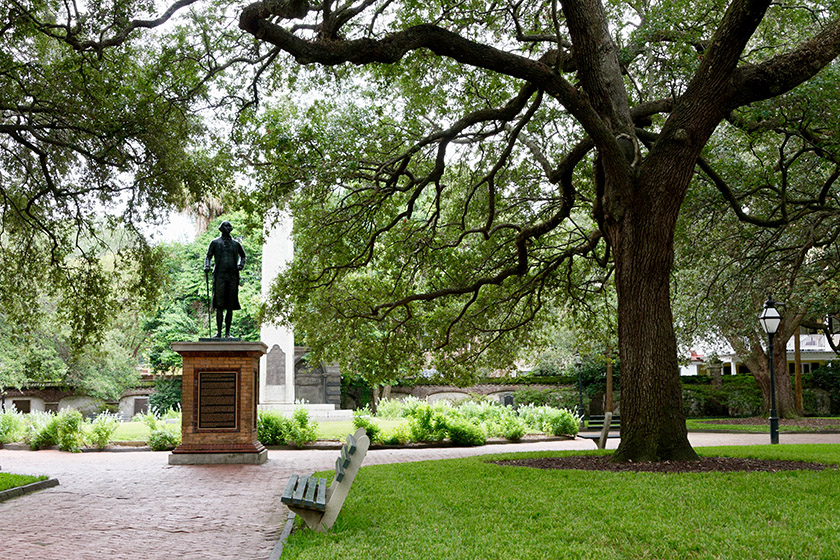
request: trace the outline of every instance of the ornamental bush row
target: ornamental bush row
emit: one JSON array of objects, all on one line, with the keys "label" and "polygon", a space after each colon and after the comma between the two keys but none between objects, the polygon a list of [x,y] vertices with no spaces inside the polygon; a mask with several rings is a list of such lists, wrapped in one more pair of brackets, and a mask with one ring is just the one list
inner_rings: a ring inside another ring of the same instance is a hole
[{"label": "ornamental bush row", "polygon": [[258,420],[257,424],[258,440],[264,445],[269,446],[290,444],[299,447],[317,440],[317,423],[310,420],[308,412],[305,408],[297,408],[291,418],[284,417],[278,410],[258,411]]},{"label": "ornamental bush row", "polygon": [[376,413],[381,418],[408,419],[408,428],[400,427],[385,436],[372,420],[368,408],[354,412],[354,425],[365,429],[372,442],[388,444],[403,444],[407,442],[433,442],[448,439],[456,445],[483,445],[488,437],[500,437],[517,442],[529,430],[555,435],[573,436],[577,434],[580,418],[569,410],[545,406],[536,406],[532,404],[516,408],[503,406],[488,399],[469,399],[455,403],[440,401],[431,405],[413,396],[402,400],[381,400]]},{"label": "ornamental bush row", "polygon": [[[79,452],[86,446],[102,450],[113,441],[113,437],[120,424],[119,415],[106,412],[101,413],[91,420],[86,421],[77,409],[67,408],[56,413],[36,411],[25,414],[10,409],[0,413],[0,443],[24,442],[33,450],[37,450],[55,446],[64,451]],[[180,444],[180,423],[174,425],[161,422],[152,414],[137,416],[151,429],[147,443],[155,450],[171,449]],[[181,413],[171,410],[165,417],[179,418]]]}]

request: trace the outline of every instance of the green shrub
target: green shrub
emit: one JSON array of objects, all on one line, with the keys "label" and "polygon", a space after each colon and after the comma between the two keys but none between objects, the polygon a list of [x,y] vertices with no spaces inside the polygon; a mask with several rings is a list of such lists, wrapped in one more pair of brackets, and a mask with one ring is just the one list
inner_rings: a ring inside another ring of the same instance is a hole
[{"label": "green shrub", "polygon": [[366,408],[354,411],[353,418],[353,424],[355,428],[363,428],[371,443],[382,443],[382,431],[380,427],[373,422],[370,416],[370,411]]},{"label": "green shrub", "polygon": [[411,441],[411,434],[409,426],[402,424],[392,429],[391,431],[382,436],[382,443],[386,445],[404,445],[410,441]]},{"label": "green shrub", "polygon": [[501,424],[501,435],[505,438],[511,441],[519,441],[524,436],[527,431],[527,426],[525,422],[519,418],[515,417],[504,418]]},{"label": "green shrub", "polygon": [[162,417],[168,410],[173,409],[180,410],[182,395],[182,382],[180,377],[174,376],[167,376],[165,377],[158,377],[155,381],[155,386],[154,391],[149,397],[149,404],[150,410],[158,417]]},{"label": "green shrub", "polygon": [[135,421],[141,421],[148,427],[151,432],[157,429],[159,421],[157,417],[152,412],[148,412],[143,414],[138,414],[132,419]]},{"label": "green shrub", "polygon": [[181,443],[181,435],[180,430],[176,431],[165,427],[162,427],[151,431],[147,442],[153,451],[164,451],[173,449]]},{"label": "green shrub", "polygon": [[422,404],[426,402],[413,396],[409,396],[404,399],[382,399],[377,406],[376,416],[380,418],[398,419],[412,416],[414,410]]},{"label": "green shrub", "polygon": [[548,434],[556,436],[574,436],[578,433],[580,422],[579,417],[566,409],[554,410],[549,414],[545,418],[543,427],[543,431]]},{"label": "green shrub", "polygon": [[307,409],[303,408],[297,408],[292,415],[292,420],[288,426],[288,431],[285,435],[285,439],[290,443],[300,448],[307,443],[315,442],[317,438],[317,423],[310,421]]},{"label": "green shrub", "polygon": [[454,417],[456,418],[447,419],[446,426],[450,441],[455,445],[464,446],[478,446],[486,444],[486,435],[484,430],[478,425],[466,419]]},{"label": "green shrub", "polygon": [[84,419],[81,413],[75,409],[68,408],[60,411],[56,417],[56,442],[60,450],[71,452],[80,452],[84,441]]},{"label": "green shrub", "polygon": [[0,444],[9,443],[19,441],[24,438],[25,432],[25,420],[24,415],[13,409],[0,413]]},{"label": "green shrub", "polygon": [[741,389],[737,389],[729,392],[727,396],[727,404],[729,416],[736,417],[751,417],[760,414],[763,408],[763,401],[761,395],[755,391]]},{"label": "green shrub", "polygon": [[104,449],[110,443],[113,436],[120,424],[119,415],[105,412],[99,414],[91,423],[86,439],[90,445],[99,449]]},{"label": "green shrub", "polygon": [[26,418],[26,424],[25,442],[29,445],[32,450],[36,450],[46,448],[57,444],[57,431],[56,416],[52,413],[36,411],[28,414]]},{"label": "green shrub", "polygon": [[831,400],[830,409],[832,414],[837,413],[840,409],[840,361],[835,360],[828,363],[814,371],[811,375],[811,381],[815,387],[826,391],[829,395]]},{"label": "green shrub", "polygon": [[289,427],[291,420],[283,416],[280,412],[272,410],[262,411],[258,412],[257,430],[258,434],[258,439],[264,446],[271,446],[284,445],[286,442],[285,436],[289,431]]},{"label": "green shrub", "polygon": [[546,406],[527,405],[519,408],[518,412],[520,419],[524,421],[529,427],[535,430],[543,431],[547,419],[552,413],[558,409]]},{"label": "green shrub", "polygon": [[423,403],[416,407],[413,411],[410,421],[411,440],[421,442],[442,441],[447,435],[446,420],[446,416],[442,409],[434,409],[427,404]]}]

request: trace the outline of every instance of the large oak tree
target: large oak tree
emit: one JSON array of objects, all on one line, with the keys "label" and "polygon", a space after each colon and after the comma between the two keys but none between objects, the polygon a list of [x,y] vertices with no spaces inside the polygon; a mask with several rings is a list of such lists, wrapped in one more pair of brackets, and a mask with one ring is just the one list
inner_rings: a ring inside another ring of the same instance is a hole
[{"label": "large oak tree", "polygon": [[[398,88],[402,95],[370,122],[367,147],[348,147],[339,133],[323,158],[329,166],[304,175],[313,204],[300,218],[317,223],[320,242],[308,244],[306,260],[288,280],[312,290],[330,290],[337,318],[370,318],[388,326],[371,337],[414,327],[427,302],[448,300],[424,317],[443,353],[459,322],[473,328],[474,343],[521,326],[537,315],[550,292],[575,283],[575,265],[588,259],[614,262],[622,375],[622,438],[615,460],[688,459],[696,456],[688,442],[683,415],[670,294],[675,225],[702,153],[718,126],[742,126],[734,117],[759,118],[743,108],[784,94],[818,75],[840,53],[840,20],[833,4],[798,5],[755,0],[692,3],[570,1],[462,2],[265,0],[251,4],[241,11],[240,27],[271,48],[283,49],[302,65],[324,65],[378,83],[384,98]],[[794,207],[814,209],[836,203],[830,190],[804,201],[780,194],[768,215],[788,216]],[[384,253],[391,253],[390,286],[373,302],[365,275]],[[716,185],[738,216],[756,220],[735,183]],[[413,88],[425,92],[425,108]],[[357,116],[356,126],[362,128],[367,117]],[[354,148],[360,158],[344,158]],[[465,348],[450,353],[456,360]]]}]

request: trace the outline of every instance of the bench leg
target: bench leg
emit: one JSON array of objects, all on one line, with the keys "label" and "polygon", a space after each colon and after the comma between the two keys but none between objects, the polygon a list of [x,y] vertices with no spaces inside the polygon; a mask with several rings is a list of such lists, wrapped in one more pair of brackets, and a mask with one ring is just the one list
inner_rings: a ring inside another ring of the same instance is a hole
[{"label": "bench leg", "polygon": [[326,528],[322,525],[322,520],[324,516],[324,512],[320,512],[316,511],[299,508],[288,504],[289,509],[302,518],[309,528],[317,532],[325,532]]},{"label": "bench leg", "polygon": [[606,412],[604,420],[604,424],[601,431],[600,437],[597,442],[598,449],[604,449],[605,447],[610,428],[612,417],[612,412]]}]

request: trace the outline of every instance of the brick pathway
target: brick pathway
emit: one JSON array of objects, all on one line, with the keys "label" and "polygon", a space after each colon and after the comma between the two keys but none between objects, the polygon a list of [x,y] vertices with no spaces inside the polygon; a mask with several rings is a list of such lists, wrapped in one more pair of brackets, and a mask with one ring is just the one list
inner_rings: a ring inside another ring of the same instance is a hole
[{"label": "brick pathway", "polygon": [[[60,486],[0,504],[0,558],[43,560],[131,559],[156,560],[228,559],[268,559],[288,516],[279,499],[290,473],[330,469],[335,462],[336,450],[269,451],[269,461],[263,465],[168,466],[168,454],[144,451],[71,454],[49,450],[35,452],[0,448],[0,466],[4,472],[51,475],[60,479]],[[592,441],[575,440],[487,446],[476,448],[454,448],[373,450],[368,453],[364,465],[451,458],[499,452],[566,449],[593,449]],[[745,444],[769,443],[767,434],[691,434],[693,445]],[[782,436],[782,443],[803,442],[840,442],[840,435]],[[609,446],[614,447],[618,441],[612,439]]]}]

